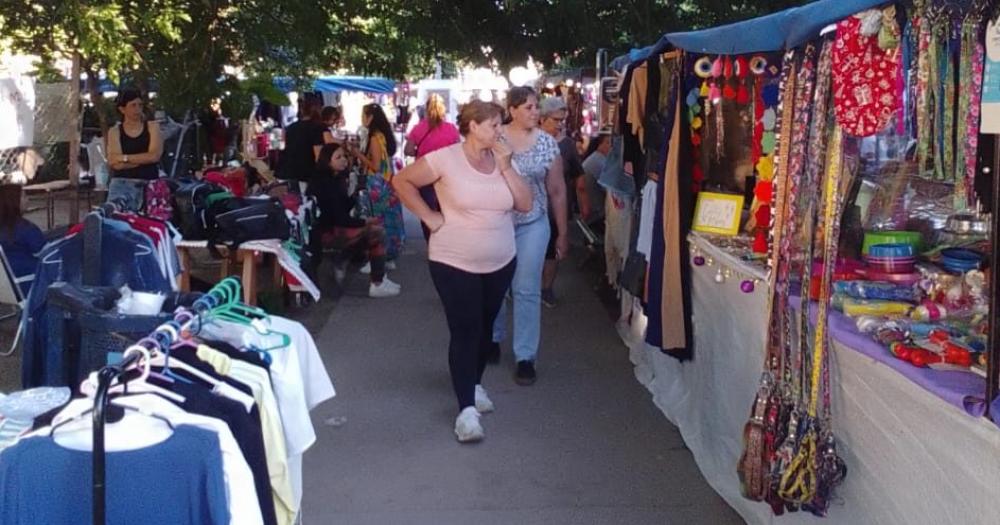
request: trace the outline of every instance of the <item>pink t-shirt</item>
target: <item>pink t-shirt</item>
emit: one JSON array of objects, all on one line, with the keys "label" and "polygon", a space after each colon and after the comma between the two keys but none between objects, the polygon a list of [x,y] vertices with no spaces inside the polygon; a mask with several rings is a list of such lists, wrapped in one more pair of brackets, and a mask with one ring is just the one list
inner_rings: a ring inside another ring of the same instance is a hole
[{"label": "pink t-shirt", "polygon": [[444,217],[444,225],[429,237],[429,259],[472,273],[491,273],[505,267],[516,255],[513,216],[513,196],[498,168],[488,174],[477,171],[469,162],[460,143],[429,153],[424,159],[439,179],[434,185]]},{"label": "pink t-shirt", "polygon": [[423,119],[413,128],[407,137],[407,141],[417,144],[416,158],[420,158],[427,154],[440,149],[460,142],[460,135],[457,129],[453,124],[446,122],[441,123],[431,131],[427,119]]}]

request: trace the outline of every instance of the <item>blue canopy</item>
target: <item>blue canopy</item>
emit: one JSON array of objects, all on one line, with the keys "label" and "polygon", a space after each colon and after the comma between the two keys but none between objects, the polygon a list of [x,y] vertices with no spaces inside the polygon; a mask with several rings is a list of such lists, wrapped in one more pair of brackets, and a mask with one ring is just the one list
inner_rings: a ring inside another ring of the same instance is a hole
[{"label": "blue canopy", "polygon": [[824,27],[859,12],[887,3],[886,0],[819,0],[812,3],[745,21],[698,31],[666,34],[654,45],[635,50],[612,61],[611,67],[619,69],[626,64],[646,59],[655,54],[675,48],[697,53],[729,55],[776,51],[794,48],[817,36]]},{"label": "blue canopy", "polygon": [[[388,79],[377,77],[343,76],[326,76],[315,79],[312,87],[313,91],[326,92],[355,91],[374,93],[392,93],[395,88],[395,83]],[[293,90],[291,79],[284,77],[274,78],[274,86],[286,93]]]}]

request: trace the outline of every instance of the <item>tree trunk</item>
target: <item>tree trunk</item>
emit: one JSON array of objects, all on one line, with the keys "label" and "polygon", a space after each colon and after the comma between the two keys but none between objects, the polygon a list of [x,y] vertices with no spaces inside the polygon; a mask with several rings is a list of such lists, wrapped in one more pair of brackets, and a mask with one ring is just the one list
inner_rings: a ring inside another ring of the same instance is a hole
[{"label": "tree trunk", "polygon": [[70,126],[73,131],[70,139],[68,165],[70,188],[70,222],[75,224],[79,219],[79,200],[78,196],[79,176],[79,154],[81,138],[80,89],[81,58],[78,51],[74,51],[72,59],[71,80],[71,90],[72,110],[70,116]]}]

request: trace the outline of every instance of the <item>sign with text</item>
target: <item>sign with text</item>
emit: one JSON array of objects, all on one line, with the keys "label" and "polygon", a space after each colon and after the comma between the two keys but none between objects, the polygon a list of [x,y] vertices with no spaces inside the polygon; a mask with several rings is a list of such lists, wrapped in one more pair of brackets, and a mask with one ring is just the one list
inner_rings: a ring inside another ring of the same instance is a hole
[{"label": "sign with text", "polygon": [[986,54],[984,67],[981,120],[981,133],[988,134],[1000,134],[1000,26],[996,23],[992,22],[988,24],[986,35]]},{"label": "sign with text", "polygon": [[744,200],[745,196],[706,192],[699,192],[696,206],[693,227],[695,231],[719,234],[732,236],[738,233]]}]

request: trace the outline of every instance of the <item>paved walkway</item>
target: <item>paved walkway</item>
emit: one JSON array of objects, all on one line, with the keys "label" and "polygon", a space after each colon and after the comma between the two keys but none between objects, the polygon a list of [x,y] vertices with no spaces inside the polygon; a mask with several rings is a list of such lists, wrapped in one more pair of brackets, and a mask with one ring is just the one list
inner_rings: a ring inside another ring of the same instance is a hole
[{"label": "paved walkway", "polygon": [[364,297],[367,282],[358,274],[349,275],[346,290],[323,327],[314,333],[338,391],[338,397],[314,411],[318,441],[305,458],[304,524],[435,524],[517,525],[604,524],[726,524],[743,522],[706,484],[676,429],[653,404],[647,391],[634,380],[632,367],[607,312],[591,288],[594,275],[564,263],[557,286],[560,306],[544,311],[538,384],[523,388],[514,384],[509,343],[504,346],[503,363],[488,368],[484,382],[498,410],[483,417],[486,441],[475,445],[458,445],[452,432],[456,409],[447,371],[447,332],[443,312],[428,275],[424,245],[417,229],[413,231],[399,269],[390,276],[404,287],[398,298],[374,300]]}]

